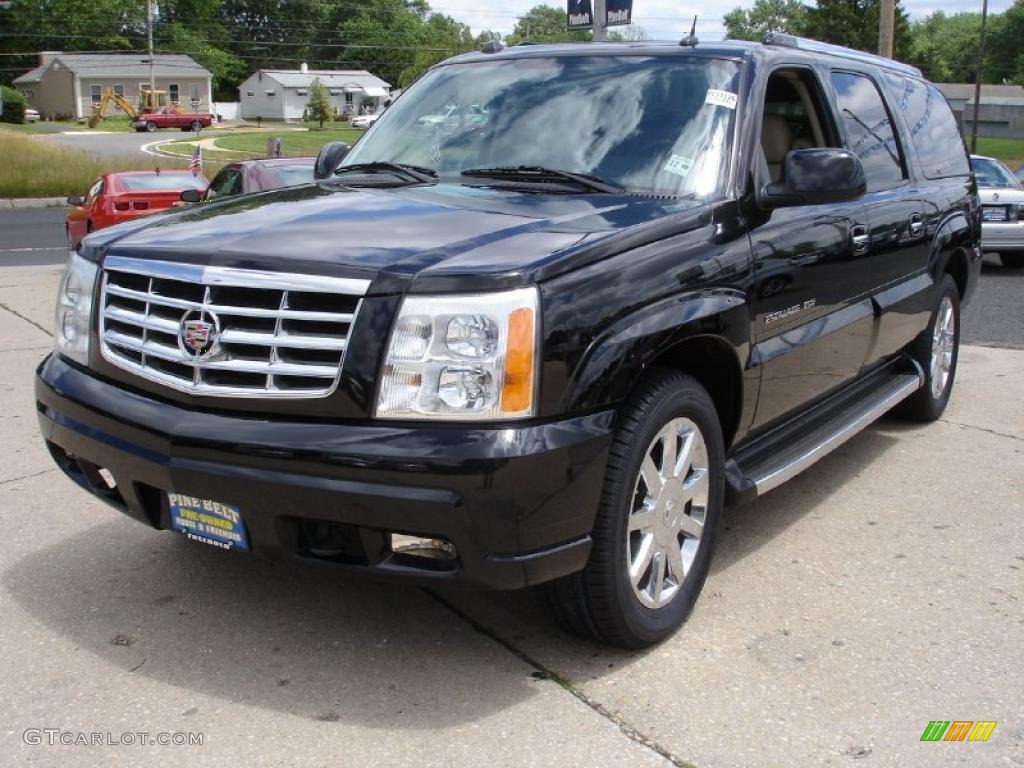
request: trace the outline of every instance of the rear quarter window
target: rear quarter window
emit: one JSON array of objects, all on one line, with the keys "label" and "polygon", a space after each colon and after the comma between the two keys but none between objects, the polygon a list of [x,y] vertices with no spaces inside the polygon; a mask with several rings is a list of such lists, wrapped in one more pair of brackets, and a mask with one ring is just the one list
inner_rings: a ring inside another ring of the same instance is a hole
[{"label": "rear quarter window", "polygon": [[901,113],[910,133],[912,142],[925,177],[931,179],[969,175],[970,167],[965,147],[955,118],[944,96],[932,85],[916,79],[889,74],[887,76],[896,100],[896,108]]}]

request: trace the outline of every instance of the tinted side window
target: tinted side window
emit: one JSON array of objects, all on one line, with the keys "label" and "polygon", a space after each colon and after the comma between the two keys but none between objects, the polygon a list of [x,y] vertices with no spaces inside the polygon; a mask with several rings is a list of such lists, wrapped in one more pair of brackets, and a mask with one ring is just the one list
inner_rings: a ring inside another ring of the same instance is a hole
[{"label": "tinted side window", "polygon": [[859,156],[865,169],[869,192],[890,188],[905,179],[904,166],[889,114],[877,87],[871,79],[862,75],[843,72],[834,72],[832,78],[836,92],[839,117],[844,125],[848,148]]},{"label": "tinted side window", "polygon": [[237,169],[228,168],[221,171],[214,179],[209,188],[207,195],[209,199],[236,194],[240,191],[241,183],[241,175]]},{"label": "tinted side window", "polygon": [[888,75],[890,83],[897,100],[897,108],[903,115],[925,177],[934,179],[952,176],[967,176],[970,170],[966,152],[956,120],[944,96],[932,85],[910,78]]}]

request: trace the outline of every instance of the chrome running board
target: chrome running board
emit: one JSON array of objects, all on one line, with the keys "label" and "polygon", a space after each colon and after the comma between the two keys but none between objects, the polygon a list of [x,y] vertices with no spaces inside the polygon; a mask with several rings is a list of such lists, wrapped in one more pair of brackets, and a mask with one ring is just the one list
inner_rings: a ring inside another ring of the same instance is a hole
[{"label": "chrome running board", "polygon": [[729,502],[735,503],[761,496],[792,478],[846,442],[923,386],[924,374],[916,361],[911,361],[916,372],[878,375],[832,402],[810,410],[804,417],[758,440],[738,452],[727,471],[731,476]]}]

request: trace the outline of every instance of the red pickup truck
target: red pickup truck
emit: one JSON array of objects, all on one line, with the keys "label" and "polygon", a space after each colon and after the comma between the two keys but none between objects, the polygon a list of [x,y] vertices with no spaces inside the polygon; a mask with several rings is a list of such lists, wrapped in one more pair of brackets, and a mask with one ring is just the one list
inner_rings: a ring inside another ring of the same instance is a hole
[{"label": "red pickup truck", "polygon": [[166,107],[155,112],[139,114],[133,124],[136,130],[153,132],[160,128],[178,128],[183,131],[190,131],[199,132],[202,128],[211,126],[213,119],[213,115],[208,113],[192,113],[180,112],[172,107]]}]

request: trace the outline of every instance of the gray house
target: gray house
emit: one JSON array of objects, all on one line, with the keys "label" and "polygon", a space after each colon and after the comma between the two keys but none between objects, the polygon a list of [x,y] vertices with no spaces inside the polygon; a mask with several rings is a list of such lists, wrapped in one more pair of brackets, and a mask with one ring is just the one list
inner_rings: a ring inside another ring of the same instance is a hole
[{"label": "gray house", "polygon": [[377,112],[389,97],[391,85],[365,70],[310,70],[304,64],[299,70],[258,70],[239,86],[239,95],[241,118],[250,120],[258,118],[293,120],[301,119],[309,99],[309,90],[314,80],[318,79],[328,90],[337,115],[355,115]]},{"label": "gray house", "polygon": [[[1024,126],[1024,116],[1020,111],[1024,98],[1024,87],[1016,85],[993,85],[981,85],[981,97],[979,103],[979,135],[983,137],[1019,137]],[[974,84],[958,83],[937,83],[936,87],[946,98],[965,135],[970,135],[975,89]]]},{"label": "gray house", "polygon": [[[125,97],[133,106],[139,103],[141,91],[149,86],[150,68],[147,54],[87,54],[52,52],[41,52],[38,67],[13,80],[13,84],[45,118],[83,118],[92,114],[94,104],[99,102],[105,88]],[[154,59],[155,88],[166,92],[169,101],[180,104],[186,110],[193,110],[192,99],[198,99],[198,112],[211,111],[211,73],[186,55],[157,54]],[[105,114],[114,114],[118,109],[111,105]]]}]

